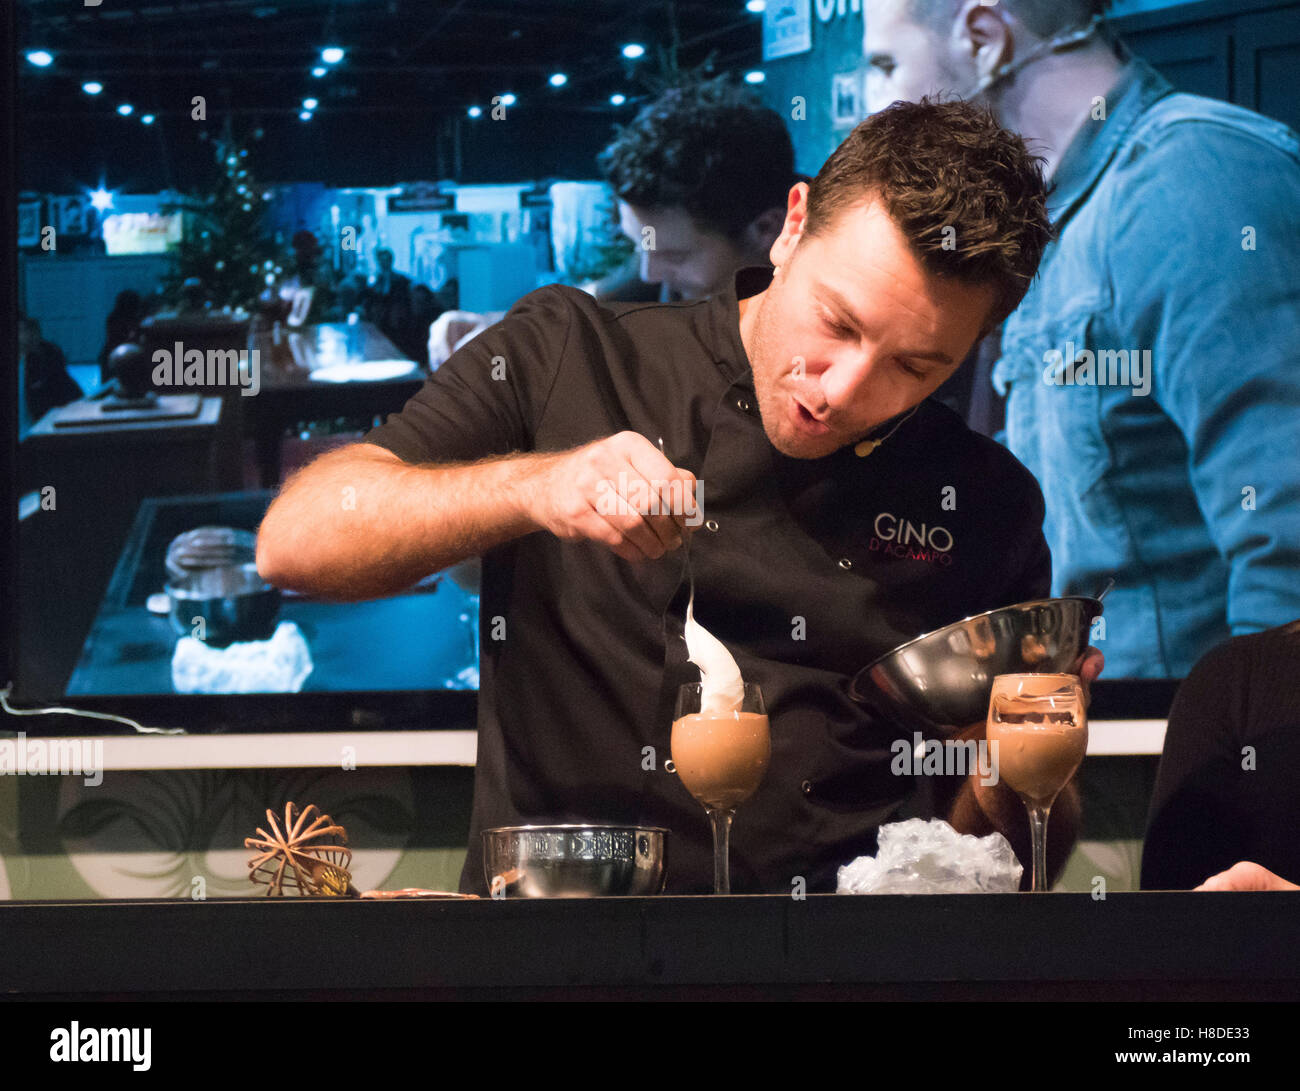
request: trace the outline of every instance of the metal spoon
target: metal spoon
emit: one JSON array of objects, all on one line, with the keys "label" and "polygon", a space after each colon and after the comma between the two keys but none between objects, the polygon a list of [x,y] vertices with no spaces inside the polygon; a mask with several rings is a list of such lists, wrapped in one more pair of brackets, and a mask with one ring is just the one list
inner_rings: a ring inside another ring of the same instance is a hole
[{"label": "metal spoon", "polygon": [[[690,596],[688,602],[688,617],[691,617],[691,607],[693,603],[694,591],[693,573],[690,560],[690,536],[683,531],[684,570],[690,586]],[[658,439],[659,450],[666,455],[662,435]]]}]

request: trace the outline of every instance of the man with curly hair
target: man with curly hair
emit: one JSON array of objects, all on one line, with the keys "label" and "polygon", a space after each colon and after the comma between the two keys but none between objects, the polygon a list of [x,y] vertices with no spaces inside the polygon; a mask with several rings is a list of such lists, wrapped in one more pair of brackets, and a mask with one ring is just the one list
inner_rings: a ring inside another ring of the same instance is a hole
[{"label": "man with curly hair", "polygon": [[[1028,859],[1025,811],[1009,788],[974,775],[939,784],[892,768],[902,727],[849,698],[848,681],[862,667],[905,640],[964,616],[1045,594],[1052,566],[1041,532],[1043,500],[1031,477],[1006,451],[927,397],[955,370],[976,339],[1016,307],[1049,239],[1042,176],[1021,142],[968,104],[923,102],[887,109],[856,128],[811,182],[792,185],[769,268],[742,269],[725,292],[687,303],[611,304],[561,284],[537,290],[444,364],[409,403],[356,445],[324,455],[288,481],[259,531],[257,567],[273,584],[352,601],[394,593],[468,556],[483,555],[477,781],[462,889],[485,893],[481,831],[530,822],[594,821],[658,825],[672,830],[667,889],[684,893],[711,890],[713,852],[703,811],[665,765],[677,688],[700,677],[685,655],[683,615],[693,585],[695,617],[732,652],[744,678],[761,686],[771,723],[772,759],[764,782],[740,811],[732,842],[735,891],[834,890],[837,867],[874,848],[877,825],[911,811],[943,814],[963,833],[1005,832]],[[1053,810],[1049,859],[1059,868],[1073,839],[1079,799],[1067,791]],[[1094,678],[1101,664],[1092,654],[1078,668]],[[690,582],[679,551],[691,534]]]},{"label": "man with curly hair", "polygon": [[665,299],[694,299],[725,290],[737,269],[768,264],[768,253],[782,227],[786,195],[796,178],[792,143],[781,115],[756,101],[748,91],[720,79],[667,90],[641,110],[598,157],[599,166],[618,201],[620,227],[636,248],[640,280],[662,286]]},{"label": "man with curly hair", "polygon": [[[645,106],[596,159],[616,198],[620,228],[634,246],[634,256],[614,273],[583,287],[597,298],[624,301],[695,299],[726,290],[739,268],[769,265],[768,252],[782,229],[787,191],[797,179],[792,142],[780,115],[759,103],[747,89],[720,78],[668,89]],[[438,318],[430,332],[429,357],[435,367],[502,315],[453,310]]]}]

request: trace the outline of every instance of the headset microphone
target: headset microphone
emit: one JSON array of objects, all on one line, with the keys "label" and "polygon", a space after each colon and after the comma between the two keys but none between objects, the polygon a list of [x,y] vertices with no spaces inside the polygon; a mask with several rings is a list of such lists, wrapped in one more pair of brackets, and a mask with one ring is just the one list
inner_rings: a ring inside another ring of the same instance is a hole
[{"label": "headset microphone", "polygon": [[[980,79],[976,86],[962,97],[971,98],[986,91],[1038,58],[1048,54],[1066,51],[1080,45],[1096,34],[1104,18],[1099,12],[1091,18],[1087,24],[1064,32],[1049,40],[1042,43],[1018,59],[1001,65]],[[989,8],[997,6],[998,0],[980,4]]]}]

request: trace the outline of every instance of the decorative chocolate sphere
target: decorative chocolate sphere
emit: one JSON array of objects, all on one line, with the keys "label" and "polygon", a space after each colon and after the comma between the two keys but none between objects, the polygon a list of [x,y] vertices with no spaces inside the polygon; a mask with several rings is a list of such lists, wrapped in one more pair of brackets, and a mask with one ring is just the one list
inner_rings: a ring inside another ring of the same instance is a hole
[{"label": "decorative chocolate sphere", "polygon": [[117,382],[120,396],[127,399],[144,397],[151,390],[151,375],[150,360],[142,346],[132,341],[117,345],[109,354],[107,361],[108,372]]}]

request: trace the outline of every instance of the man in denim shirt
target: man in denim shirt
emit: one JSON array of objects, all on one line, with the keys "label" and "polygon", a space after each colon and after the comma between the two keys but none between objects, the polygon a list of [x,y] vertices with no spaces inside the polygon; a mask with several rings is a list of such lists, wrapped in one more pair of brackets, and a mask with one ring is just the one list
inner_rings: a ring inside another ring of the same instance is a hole
[{"label": "man in denim shirt", "polygon": [[1176,93],[1165,79],[1099,30],[1100,0],[872,0],[865,9],[869,107],[943,90],[981,98],[1046,161],[1055,238],[1023,303],[1005,324],[992,383],[1007,396],[1005,441],[1044,488],[1055,594],[1093,594],[1113,575],[1104,624],[1094,635],[1113,676],[1182,676],[1207,649],[1234,634],[1258,631],[1300,617],[1300,215],[1300,140],[1285,125],[1217,100]]}]

